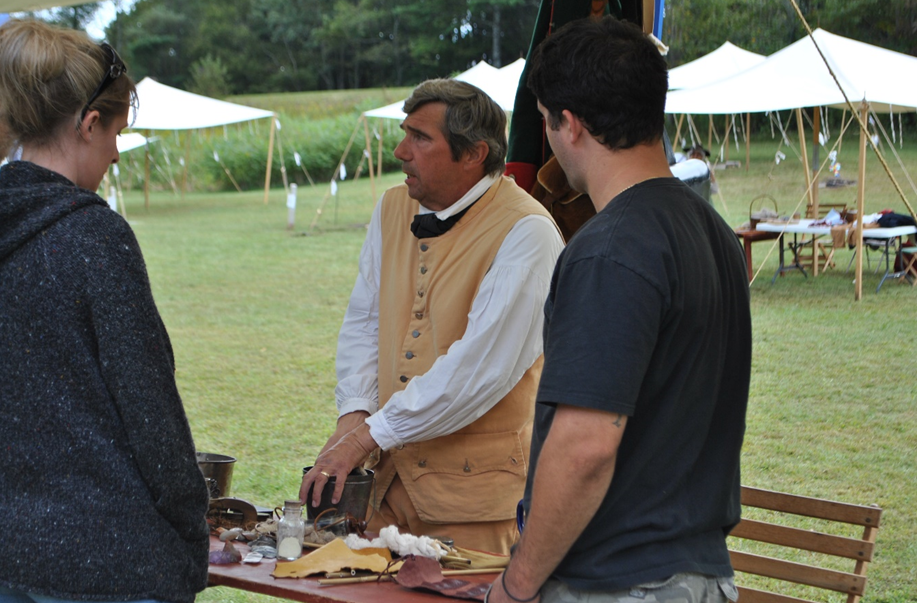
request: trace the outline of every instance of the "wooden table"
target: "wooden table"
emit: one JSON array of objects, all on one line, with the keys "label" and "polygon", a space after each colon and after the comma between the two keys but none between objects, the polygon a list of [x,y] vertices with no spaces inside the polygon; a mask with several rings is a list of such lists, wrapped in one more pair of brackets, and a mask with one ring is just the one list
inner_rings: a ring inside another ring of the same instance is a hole
[{"label": "wooden table", "polygon": [[754,230],[736,229],[735,232],[743,241],[746,259],[748,278],[750,282],[753,278],[754,274],[752,262],[752,243],[764,240],[774,240],[780,237],[779,233]]},{"label": "wooden table", "polygon": [[[308,603],[443,603],[448,600],[443,596],[404,588],[393,582],[366,583],[331,586],[320,586],[317,578],[275,578],[271,575],[277,562],[265,559],[258,564],[209,565],[209,586],[223,586]],[[477,582],[493,582],[497,573],[461,577],[465,580]],[[211,535],[211,551],[222,550],[224,544]],[[247,545],[236,545],[243,554],[249,551]]]}]

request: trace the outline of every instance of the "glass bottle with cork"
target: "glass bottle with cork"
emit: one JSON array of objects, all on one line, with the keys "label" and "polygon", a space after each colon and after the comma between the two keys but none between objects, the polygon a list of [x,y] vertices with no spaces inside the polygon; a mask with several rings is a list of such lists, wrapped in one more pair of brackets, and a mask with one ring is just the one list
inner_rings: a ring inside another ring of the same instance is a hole
[{"label": "glass bottle with cork", "polygon": [[284,502],[283,515],[277,525],[277,553],[278,559],[291,561],[301,557],[305,530],[305,523],[302,516],[302,503],[298,500],[288,500]]}]

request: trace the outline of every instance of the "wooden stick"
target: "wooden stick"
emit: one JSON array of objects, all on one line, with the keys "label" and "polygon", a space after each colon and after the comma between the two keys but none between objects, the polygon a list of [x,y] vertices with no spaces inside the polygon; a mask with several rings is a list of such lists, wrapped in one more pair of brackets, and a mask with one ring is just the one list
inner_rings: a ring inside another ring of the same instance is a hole
[{"label": "wooden stick", "polygon": [[[371,575],[369,576],[362,576],[320,579],[318,582],[321,586],[329,586],[349,584],[368,583],[382,581],[392,581],[392,575]],[[485,568],[481,569],[442,570],[443,577],[465,575],[476,575],[498,573],[503,570],[492,568]]]},{"label": "wooden stick", "polygon": [[328,586],[363,583],[392,581],[391,575],[371,575],[369,576],[361,576],[345,578],[339,578],[321,579],[317,582],[322,586]]}]

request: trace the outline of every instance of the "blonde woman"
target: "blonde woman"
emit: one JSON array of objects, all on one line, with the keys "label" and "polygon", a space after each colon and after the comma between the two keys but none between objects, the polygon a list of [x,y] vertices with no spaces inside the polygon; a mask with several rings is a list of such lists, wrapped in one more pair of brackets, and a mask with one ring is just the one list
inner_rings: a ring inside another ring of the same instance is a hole
[{"label": "blonde woman", "polygon": [[163,601],[189,603],[206,586],[208,549],[207,490],[196,463],[194,445],[174,379],[174,363],[169,339],[154,303],[140,249],[130,228],[95,192],[109,166],[119,160],[115,137],[128,125],[129,108],[136,103],[136,90],[118,53],[106,44],[96,44],[83,34],[31,21],[11,21],[0,27],[0,157],[15,149],[17,159],[0,168],[0,526],[5,552],[0,557],[0,603],[75,601]]}]

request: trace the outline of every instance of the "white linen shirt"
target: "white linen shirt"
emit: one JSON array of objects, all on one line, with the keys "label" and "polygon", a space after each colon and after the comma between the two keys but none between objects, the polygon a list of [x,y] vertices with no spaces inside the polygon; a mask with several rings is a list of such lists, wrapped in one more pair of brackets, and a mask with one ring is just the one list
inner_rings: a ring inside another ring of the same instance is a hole
[{"label": "white linen shirt", "polygon": [[[339,415],[360,411],[371,413],[367,421],[372,437],[383,450],[450,434],[473,422],[485,414],[511,390],[542,353],[543,306],[548,293],[555,262],[563,246],[562,238],[551,220],[539,214],[519,219],[504,239],[473,301],[465,333],[423,374],[412,379],[404,390],[395,393],[379,412],[378,387],[378,362],[379,284],[381,280],[382,233],[381,201],[376,204],[359,260],[359,271],[339,335],[336,365],[338,383],[335,394]],[[437,213],[438,219],[444,219],[466,208],[483,195],[499,177],[486,176],[453,205]],[[421,206],[421,213],[431,212]]]}]

